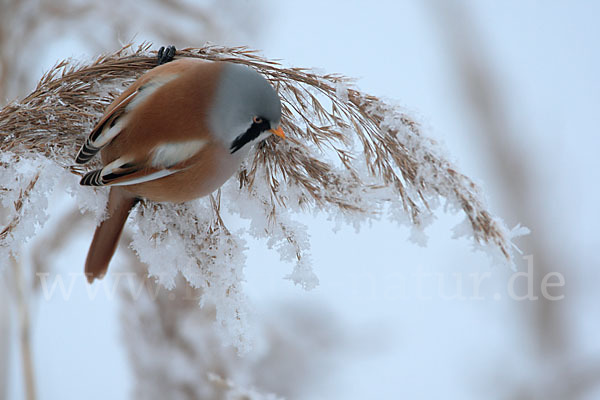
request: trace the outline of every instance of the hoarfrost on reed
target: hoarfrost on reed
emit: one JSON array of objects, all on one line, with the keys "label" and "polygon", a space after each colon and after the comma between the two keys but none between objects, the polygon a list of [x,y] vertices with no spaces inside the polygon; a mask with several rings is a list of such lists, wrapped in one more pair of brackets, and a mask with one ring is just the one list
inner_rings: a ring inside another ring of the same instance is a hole
[{"label": "hoarfrost on reed", "polygon": [[[445,158],[436,142],[424,135],[418,122],[400,108],[357,90],[347,78],[332,74],[319,74],[306,69],[285,67],[244,48],[208,46],[178,51],[177,56],[242,63],[256,69],[269,79],[281,95],[283,112],[282,126],[289,140],[284,141],[267,140],[258,145],[234,177],[212,196],[184,204],[162,204],[142,202],[134,216],[132,247],[161,284],[170,287],[179,272],[195,287],[203,290],[203,300],[216,303],[217,320],[240,350],[246,349],[245,327],[248,310],[242,288],[245,244],[244,235],[266,239],[268,246],[276,249],[284,260],[296,263],[288,278],[308,289],[315,287],[319,281],[310,267],[308,227],[294,220],[295,213],[310,211],[322,212],[338,222],[358,226],[370,219],[386,218],[413,226],[414,238],[423,238],[422,230],[443,198],[447,209],[465,214],[466,222],[455,232],[471,236],[474,242],[512,265],[512,233],[489,212],[480,189]],[[0,232],[0,249],[16,252],[13,244],[32,235],[32,226],[44,224],[47,194],[62,182],[77,198],[81,208],[95,210],[98,219],[102,217],[105,195],[103,191],[74,185],[72,180],[84,172],[83,167],[74,165],[73,159],[79,146],[108,103],[129,83],[156,63],[147,43],[135,49],[129,46],[86,65],[63,60],[41,79],[34,92],[21,101],[8,104],[0,113],[0,157],[2,202],[9,212]],[[250,221],[248,232],[230,232],[221,216],[222,206],[228,211]]]}]

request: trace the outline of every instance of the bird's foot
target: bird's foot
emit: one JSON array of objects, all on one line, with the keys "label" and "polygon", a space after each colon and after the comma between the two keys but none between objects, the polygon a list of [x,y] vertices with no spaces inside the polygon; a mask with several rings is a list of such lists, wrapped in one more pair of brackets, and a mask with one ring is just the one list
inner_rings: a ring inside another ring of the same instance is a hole
[{"label": "bird's foot", "polygon": [[163,46],[159,48],[157,55],[157,65],[159,66],[169,62],[173,60],[175,55],[176,50],[175,46],[171,45],[166,47]]}]

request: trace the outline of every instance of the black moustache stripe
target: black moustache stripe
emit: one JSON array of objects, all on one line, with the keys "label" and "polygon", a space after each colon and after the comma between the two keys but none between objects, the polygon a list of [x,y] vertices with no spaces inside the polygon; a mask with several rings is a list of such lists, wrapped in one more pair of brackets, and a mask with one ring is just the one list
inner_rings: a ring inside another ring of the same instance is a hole
[{"label": "black moustache stripe", "polygon": [[270,122],[264,118],[260,124],[253,123],[247,131],[237,137],[231,144],[230,149],[232,154],[240,149],[250,142],[254,140],[259,137],[261,133],[269,129],[270,129]]}]

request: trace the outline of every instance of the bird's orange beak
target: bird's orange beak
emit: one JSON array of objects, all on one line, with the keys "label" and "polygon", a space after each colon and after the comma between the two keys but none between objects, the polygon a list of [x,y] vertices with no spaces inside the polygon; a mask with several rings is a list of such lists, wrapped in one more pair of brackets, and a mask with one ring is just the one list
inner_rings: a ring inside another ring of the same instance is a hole
[{"label": "bird's orange beak", "polygon": [[275,129],[270,129],[269,131],[277,136],[278,136],[284,139],[286,138],[284,133],[280,125]]}]

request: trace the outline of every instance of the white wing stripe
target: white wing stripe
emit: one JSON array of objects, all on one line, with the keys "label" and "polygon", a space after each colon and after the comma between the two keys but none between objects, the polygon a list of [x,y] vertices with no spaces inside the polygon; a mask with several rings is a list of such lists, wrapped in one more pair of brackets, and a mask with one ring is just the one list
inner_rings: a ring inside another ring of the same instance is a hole
[{"label": "white wing stripe", "polygon": [[125,107],[125,111],[129,111],[136,107],[150,97],[157,89],[178,77],[178,74],[173,74],[166,76],[158,76],[143,85],[135,92],[135,96],[129,104]]},{"label": "white wing stripe", "polygon": [[119,134],[127,122],[127,116],[120,116],[117,120],[114,126],[110,127],[105,127],[96,140],[91,143],[94,147],[98,148],[102,148],[107,144],[115,137]]},{"label": "white wing stripe", "polygon": [[192,157],[202,149],[209,142],[206,140],[199,139],[190,141],[165,143],[155,147],[151,161],[151,165],[156,168],[168,168],[184,161]]},{"label": "white wing stripe", "polygon": [[180,171],[179,169],[177,170],[161,170],[148,175],[116,183],[110,183],[105,186],[124,186],[137,184],[147,182],[153,180],[159,179],[170,175]]},{"label": "white wing stripe", "polygon": [[[125,107],[125,114],[138,106],[150,97],[157,89],[178,77],[177,73],[168,76],[156,77],[143,85],[134,92],[130,94],[119,103],[122,104],[126,102],[131,98],[131,101]],[[126,114],[119,117],[113,127],[105,126],[103,130],[97,138],[91,144],[97,148],[101,148],[107,144],[122,131],[123,127],[128,123]]]},{"label": "white wing stripe", "polygon": [[116,170],[121,168],[126,163],[131,161],[132,160],[127,160],[123,158],[118,158],[110,163],[103,167],[102,172],[102,176],[108,175],[112,173]]}]

